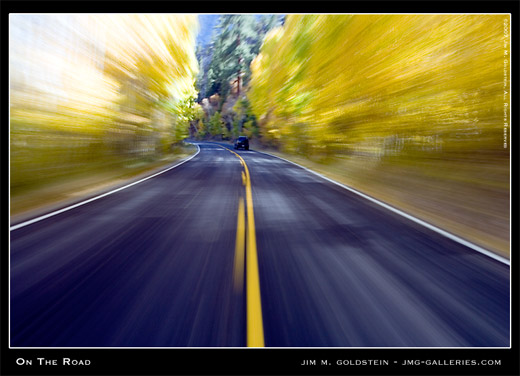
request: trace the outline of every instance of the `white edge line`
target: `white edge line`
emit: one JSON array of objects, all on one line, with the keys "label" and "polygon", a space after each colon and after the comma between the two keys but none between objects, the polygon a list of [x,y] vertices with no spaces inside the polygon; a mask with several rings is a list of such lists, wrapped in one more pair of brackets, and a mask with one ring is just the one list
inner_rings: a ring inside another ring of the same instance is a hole
[{"label": "white edge line", "polygon": [[173,166],[149,176],[124,186],[105,193],[89,199],[64,208],[35,218],[18,224],[10,227],[10,232],[18,229],[40,221],[75,208],[107,196],[140,183],[164,173],[183,164],[187,162],[199,154],[200,148],[197,143],[192,145],[197,146],[197,152],[193,155],[187,158]]},{"label": "white edge line", "polygon": [[[161,349],[214,349],[218,350],[222,349],[226,350],[231,349],[289,349],[286,347],[270,347],[258,348],[236,347],[15,347],[9,346],[9,349],[142,349],[146,350]],[[390,349],[416,349],[420,350],[439,349],[474,349],[478,350],[497,349],[511,349],[511,346],[507,347],[290,347],[296,349]],[[376,200],[342,184],[325,177],[322,175],[286,159],[268,153],[252,150],[256,152],[280,159],[304,169],[326,180],[331,182],[382,205],[399,214],[404,214],[407,218],[409,217],[413,220],[431,227],[435,231],[439,230],[445,232],[409,215]],[[198,148],[197,153],[174,166],[139,181],[133,183],[121,188],[97,197],[99,198],[153,177],[176,167],[188,161],[196,156],[200,151],[199,144],[191,143]],[[95,199],[94,198],[80,204],[83,204]],[[491,257],[500,257],[493,254]],[[509,265],[508,259],[504,262]],[[483,251],[490,252],[485,250]]]},{"label": "white edge line", "polygon": [[391,206],[374,198],[360,192],[354,189],[307,168],[296,163],[275,155],[255,150],[256,152],[274,157],[285,161],[299,167],[332,183],[350,191],[360,196],[385,208],[410,220],[444,236],[448,238],[472,249],[509,266],[511,262],[507,259],[481,247],[441,229],[413,216]]}]

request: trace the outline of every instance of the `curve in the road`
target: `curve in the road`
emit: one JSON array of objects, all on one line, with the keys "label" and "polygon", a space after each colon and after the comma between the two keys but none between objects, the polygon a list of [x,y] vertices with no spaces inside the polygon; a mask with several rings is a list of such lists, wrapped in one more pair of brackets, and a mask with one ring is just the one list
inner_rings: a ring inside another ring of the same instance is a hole
[{"label": "curve in the road", "polygon": [[[202,143],[190,163],[90,202],[10,232],[10,345],[20,347],[251,347],[249,297],[257,294],[263,344],[267,347],[505,347],[510,343],[510,282],[509,267],[382,206],[282,160],[251,151],[237,152],[239,159],[224,150],[232,148]],[[254,238],[259,288],[250,295],[248,260],[255,261],[248,243]],[[238,287],[241,275],[245,294]]]},{"label": "curve in the road", "polygon": [[225,148],[239,158],[244,169],[246,179],[242,179],[245,183],[246,196],[247,216],[246,249],[247,312],[247,335],[248,347],[264,347],[264,339],[260,287],[256,239],[256,235],[250,173],[246,163],[242,157],[237,153],[229,149]]}]

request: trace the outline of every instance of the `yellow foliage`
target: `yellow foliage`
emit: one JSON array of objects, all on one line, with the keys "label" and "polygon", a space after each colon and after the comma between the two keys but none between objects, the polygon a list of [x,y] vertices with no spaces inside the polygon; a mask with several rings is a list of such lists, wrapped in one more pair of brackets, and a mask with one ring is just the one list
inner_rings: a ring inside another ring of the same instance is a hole
[{"label": "yellow foliage", "polygon": [[193,84],[198,68],[195,52],[195,41],[198,24],[197,15],[130,15],[124,14],[32,15],[18,14],[10,18],[10,91],[11,168],[17,172],[12,175],[12,186],[37,177],[36,170],[43,175],[58,174],[97,158],[101,159],[111,157],[124,159],[159,154],[168,148],[178,130],[175,126],[176,118],[174,109],[182,102],[197,95]]},{"label": "yellow foliage", "polygon": [[323,144],[335,152],[352,150],[364,144],[382,144],[387,138],[402,139],[411,147],[419,145],[414,137],[436,136],[436,146],[441,138],[445,147],[479,149],[483,147],[501,149],[503,140],[500,134],[503,128],[504,20],[510,16],[494,15],[288,15],[284,27],[272,31],[266,36],[260,53],[252,64],[252,77],[249,98],[256,116],[260,121],[263,137],[270,140],[279,131],[288,147],[305,143],[313,150],[322,150]]}]

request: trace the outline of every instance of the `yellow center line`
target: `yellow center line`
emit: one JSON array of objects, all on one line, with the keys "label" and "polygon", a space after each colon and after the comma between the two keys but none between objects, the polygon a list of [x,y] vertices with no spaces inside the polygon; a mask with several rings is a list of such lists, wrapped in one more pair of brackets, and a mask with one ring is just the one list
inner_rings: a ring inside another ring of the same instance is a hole
[{"label": "yellow center line", "polygon": [[[245,171],[245,179],[243,175],[243,183],[245,181],[247,216],[246,254],[246,264],[247,322],[247,347],[264,347],[264,339],[260,289],[256,240],[252,193],[250,176],[247,165],[240,155],[226,148],[229,151],[234,154],[240,159]],[[238,241],[238,233],[237,235],[237,243]]]},{"label": "yellow center line", "polygon": [[234,276],[234,288],[237,293],[242,293],[243,289],[244,274],[245,242],[245,225],[244,200],[241,196],[239,203],[239,206],[237,218],[237,229],[236,242],[235,253]]}]

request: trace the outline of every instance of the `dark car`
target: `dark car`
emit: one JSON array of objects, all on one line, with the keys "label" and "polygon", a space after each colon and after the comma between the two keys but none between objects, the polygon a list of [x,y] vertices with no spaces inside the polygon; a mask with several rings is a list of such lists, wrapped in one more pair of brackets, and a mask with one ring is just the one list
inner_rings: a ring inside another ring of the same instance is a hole
[{"label": "dark car", "polygon": [[245,136],[241,136],[235,141],[234,148],[235,149],[244,148],[245,150],[249,150],[249,142],[247,137]]}]

